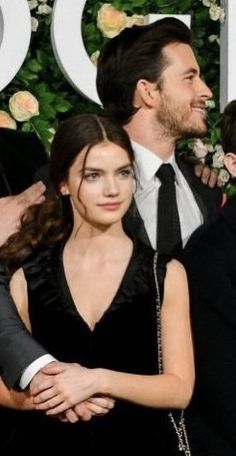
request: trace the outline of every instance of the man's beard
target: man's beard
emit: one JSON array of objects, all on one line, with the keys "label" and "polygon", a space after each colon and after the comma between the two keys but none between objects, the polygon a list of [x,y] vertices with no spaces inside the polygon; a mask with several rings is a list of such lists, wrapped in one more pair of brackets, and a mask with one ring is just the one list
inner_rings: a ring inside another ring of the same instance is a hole
[{"label": "man's beard", "polygon": [[187,110],[181,113],[179,110],[179,105],[174,105],[174,102],[169,103],[167,98],[167,102],[163,101],[156,115],[157,120],[159,125],[162,130],[163,137],[170,138],[180,139],[196,137],[204,137],[207,132],[207,125],[203,117],[200,121],[192,119],[191,121],[191,116],[192,112],[187,112]]}]

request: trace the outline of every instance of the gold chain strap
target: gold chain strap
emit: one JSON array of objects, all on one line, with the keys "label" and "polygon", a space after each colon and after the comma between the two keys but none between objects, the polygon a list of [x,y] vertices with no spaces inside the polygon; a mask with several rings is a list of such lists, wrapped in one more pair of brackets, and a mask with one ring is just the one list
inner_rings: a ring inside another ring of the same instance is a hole
[{"label": "gold chain strap", "polygon": [[[157,275],[157,266],[158,254],[156,251],[154,255],[153,268],[154,276],[156,288],[157,295],[156,296],[156,303],[157,325],[157,342],[158,360],[158,364],[159,374],[163,373],[162,343],[161,318],[161,305],[159,285]],[[169,410],[168,414],[169,420],[173,427],[175,432],[178,439],[178,447],[179,451],[184,453],[187,456],[191,456],[191,452],[188,439],[185,422],[184,411],[185,410],[181,410],[180,417],[177,423],[173,415]]]}]

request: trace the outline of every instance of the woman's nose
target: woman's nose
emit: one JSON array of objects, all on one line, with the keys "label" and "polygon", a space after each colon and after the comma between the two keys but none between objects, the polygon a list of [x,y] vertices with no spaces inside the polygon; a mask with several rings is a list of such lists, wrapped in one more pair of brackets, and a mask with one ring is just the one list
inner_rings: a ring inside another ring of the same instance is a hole
[{"label": "woman's nose", "polygon": [[117,195],[119,191],[118,184],[115,178],[111,177],[112,178],[107,178],[105,184],[104,192],[106,196],[113,196]]}]

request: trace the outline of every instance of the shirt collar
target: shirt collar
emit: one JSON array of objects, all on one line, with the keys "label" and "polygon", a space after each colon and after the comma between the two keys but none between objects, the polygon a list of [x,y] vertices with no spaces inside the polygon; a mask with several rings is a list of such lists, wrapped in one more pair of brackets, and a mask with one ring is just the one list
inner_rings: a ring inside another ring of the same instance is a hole
[{"label": "shirt collar", "polygon": [[[155,154],[150,150],[143,146],[133,141],[132,142],[133,149],[134,151],[137,177],[140,187],[144,187],[151,182],[160,166],[165,162],[161,159]],[[171,157],[164,163],[170,163],[173,167],[175,171],[177,178],[179,169],[175,157],[174,151]]]}]

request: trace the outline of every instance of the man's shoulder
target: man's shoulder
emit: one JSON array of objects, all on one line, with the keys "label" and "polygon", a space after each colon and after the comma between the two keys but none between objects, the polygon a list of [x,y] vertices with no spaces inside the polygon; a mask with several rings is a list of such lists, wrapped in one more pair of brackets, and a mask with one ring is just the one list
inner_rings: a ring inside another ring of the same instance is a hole
[{"label": "man's shoulder", "polygon": [[194,163],[187,162],[184,155],[176,155],[176,161],[179,168],[182,174],[186,180],[190,188],[195,196],[199,196],[206,205],[211,212],[216,208],[218,208],[221,206],[222,198],[222,192],[221,188],[217,187],[217,185],[213,188],[209,187],[208,185],[203,183],[199,177],[197,177],[194,171]]},{"label": "man's shoulder", "polygon": [[227,251],[231,251],[232,243],[232,238],[231,233],[224,218],[223,212],[220,211],[209,223],[206,223],[199,227],[191,236],[183,252],[183,261],[185,265],[189,265],[189,267],[197,263],[202,265],[203,269],[206,269],[208,262],[212,265],[221,261],[220,258],[226,259]]},{"label": "man's shoulder", "polygon": [[34,132],[24,132],[16,130],[12,130],[7,128],[0,128],[0,162],[3,169],[5,177],[13,194],[18,193],[25,189],[32,184],[35,172],[42,166],[48,162],[48,156],[41,141]]}]

